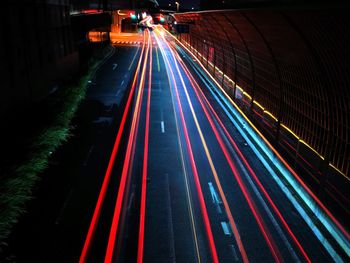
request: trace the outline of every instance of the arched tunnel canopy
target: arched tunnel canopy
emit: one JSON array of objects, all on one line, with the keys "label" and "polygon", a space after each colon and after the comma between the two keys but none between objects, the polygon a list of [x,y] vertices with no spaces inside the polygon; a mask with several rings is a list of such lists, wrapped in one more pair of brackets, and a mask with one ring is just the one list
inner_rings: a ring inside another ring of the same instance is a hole
[{"label": "arched tunnel canopy", "polygon": [[[316,8],[302,9],[292,9],[230,10],[177,13],[173,15],[178,24],[189,24],[189,34],[181,34],[180,40],[186,44],[211,71],[218,81],[227,89],[231,89],[232,97],[241,102],[240,107],[268,125],[262,126],[278,144],[283,146],[296,159],[303,155],[303,148],[316,154],[318,161],[309,161],[304,164],[310,170],[315,169],[309,176],[311,181],[315,182],[323,188],[336,188],[344,193],[348,192],[350,165],[350,55],[350,17],[347,9],[335,8]],[[349,193],[338,199],[349,208]],[[239,92],[242,99],[237,99]],[[294,136],[283,136],[287,133]]]},{"label": "arched tunnel canopy", "polygon": [[349,54],[350,36],[349,32],[350,20],[346,12],[334,10],[300,11],[247,11],[229,10],[173,14],[178,23],[189,23],[191,40],[193,44],[201,47],[206,58],[211,49],[215,51],[211,58],[220,69],[255,100],[309,144],[345,174],[349,173],[349,143],[350,125],[349,121],[350,81],[350,67]]}]

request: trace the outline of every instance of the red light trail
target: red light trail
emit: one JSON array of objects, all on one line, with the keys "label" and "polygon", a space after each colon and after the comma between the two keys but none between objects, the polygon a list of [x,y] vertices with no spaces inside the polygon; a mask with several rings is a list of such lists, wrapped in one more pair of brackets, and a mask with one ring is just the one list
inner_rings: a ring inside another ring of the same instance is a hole
[{"label": "red light trail", "polygon": [[[253,235],[264,246],[264,256],[276,262],[284,262],[286,247],[294,259],[312,262],[315,255],[306,250],[311,246],[306,245],[305,238],[290,227],[291,218],[282,208],[283,203],[275,198],[266,182],[273,179],[259,178],[259,167],[273,174],[274,171],[269,170],[262,165],[251,165],[239,146],[225,123],[219,116],[218,104],[209,99],[210,93],[205,93],[190,71],[184,58],[173,42],[166,39],[163,32],[157,25],[152,33],[145,29],[143,46],[130,89],[107,168],[80,257],[79,263],[85,263],[92,245],[102,209],[105,214],[104,203],[106,192],[113,198],[113,213],[106,237],[107,244],[104,248],[104,263],[110,263],[117,260],[118,252],[124,247],[132,246],[132,255],[138,263],[142,263],[151,253],[145,253],[149,247],[152,251],[152,246],[146,246],[149,237],[145,233],[150,220],[148,210],[153,194],[148,194],[148,191],[159,191],[152,180],[152,187],[147,187],[147,179],[153,171],[153,167],[149,169],[149,165],[154,155],[150,148],[150,139],[153,126],[153,97],[152,82],[160,76],[152,76],[153,62],[153,53],[152,36],[156,39],[166,70],[169,98],[172,102],[174,115],[161,120],[161,130],[164,134],[164,121],[175,121],[177,134],[177,141],[182,159],[182,167],[193,177],[189,181],[192,185],[186,185],[187,189],[193,188],[193,197],[191,191],[187,192],[187,200],[195,209],[187,212],[193,217],[188,227],[193,227],[195,220],[199,219],[198,229],[192,232],[193,251],[198,261],[205,256],[210,257],[212,262],[225,261],[229,255],[222,251],[222,241],[218,231],[221,227],[228,240],[224,245],[237,245],[241,258],[240,260],[234,252],[236,259],[248,263],[250,256],[253,261],[255,256],[249,251],[251,242],[245,235],[242,242],[241,235],[246,232],[238,227],[246,222],[236,221],[248,216],[256,231]],[[112,190],[109,182],[119,151],[122,136],[125,140],[125,150],[118,189]],[[339,223],[295,173],[291,170],[297,181],[334,222],[337,226]],[[231,209],[238,198],[246,215],[232,214]],[[129,212],[125,207],[128,200],[134,200],[138,203]],[[130,225],[123,228],[124,219],[129,217],[138,226]],[[166,227],[173,227],[172,218],[173,214],[169,211],[171,223],[165,221]],[[124,232],[131,231],[128,227],[132,227],[132,242],[129,235],[124,237]],[[340,225],[339,230],[344,232],[345,239],[349,237],[345,229]],[[130,195],[130,184],[137,185]],[[204,187],[207,180],[211,193]],[[161,71],[157,53],[158,72]],[[213,205],[208,202],[212,193]],[[204,168],[210,168],[207,172],[201,173]],[[98,236],[103,235],[98,227]],[[214,210],[216,205],[218,210],[216,215]],[[298,220],[302,220],[303,216],[298,216]],[[201,79],[201,73],[199,68],[198,74]],[[130,128],[129,134],[124,133]],[[286,168],[291,168],[285,162]],[[318,238],[316,233],[314,240]]]},{"label": "red light trail", "polygon": [[150,43],[150,38],[149,34],[145,34],[148,36],[148,40],[146,54],[144,60],[139,87],[135,108],[133,117],[132,122],[130,134],[127,147],[125,160],[124,162],[118,194],[113,217],[112,224],[109,236],[108,242],[105,259],[104,263],[108,263],[112,262],[114,248],[119,222],[123,199],[124,199],[124,194],[126,182],[130,164],[131,154],[132,148],[134,144],[133,143],[136,131],[137,122],[138,116],[140,113],[142,93],[143,91],[147,61],[149,53]]},{"label": "red light trail", "polygon": [[134,92],[138,73],[140,69],[142,58],[144,53],[145,45],[145,40],[144,42],[140,57],[135,74],[132,85],[124,111],[113,148],[111,155],[101,188],[98,198],[90,225],[88,231],[80,257],[79,263],[83,263],[86,262],[88,252],[90,248],[93,237],[96,230],[97,225],[106,193],[110,178],[118,151],[121,139],[125,126],[125,124],[130,107]]},{"label": "red light trail", "polygon": [[148,89],[146,115],[145,139],[144,148],[144,155],[142,173],[142,178],[141,201],[140,216],[139,231],[138,248],[137,263],[143,263],[144,236],[145,224],[146,202],[147,173],[148,161],[149,137],[150,113],[151,92],[152,76],[152,41],[150,41],[150,53],[149,66]]}]

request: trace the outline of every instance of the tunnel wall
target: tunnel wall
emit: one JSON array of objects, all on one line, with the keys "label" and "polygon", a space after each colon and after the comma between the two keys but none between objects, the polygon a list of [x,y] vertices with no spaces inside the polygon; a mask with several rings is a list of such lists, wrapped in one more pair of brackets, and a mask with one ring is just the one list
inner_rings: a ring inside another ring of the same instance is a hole
[{"label": "tunnel wall", "polygon": [[350,21],[347,9],[330,8],[307,10],[229,10],[174,14],[175,18],[179,24],[189,24],[189,34],[178,34],[178,38],[191,50],[254,123],[285,157],[296,171],[302,175],[304,181],[318,194],[321,199],[345,218],[349,218],[350,192],[349,176],[350,106]]}]

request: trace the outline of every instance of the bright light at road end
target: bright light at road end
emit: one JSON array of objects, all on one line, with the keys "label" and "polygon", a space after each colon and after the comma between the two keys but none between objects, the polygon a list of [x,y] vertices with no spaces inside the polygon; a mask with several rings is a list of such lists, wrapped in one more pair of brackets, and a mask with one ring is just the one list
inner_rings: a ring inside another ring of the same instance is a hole
[{"label": "bright light at road end", "polygon": [[174,24],[177,25],[177,21],[174,21]]},{"label": "bright light at road end", "polygon": [[134,11],[131,11],[128,13],[130,18],[132,19],[136,19],[137,17]]},{"label": "bright light at road end", "polygon": [[162,15],[160,15],[160,19],[159,19],[162,24],[165,20],[164,16]]}]

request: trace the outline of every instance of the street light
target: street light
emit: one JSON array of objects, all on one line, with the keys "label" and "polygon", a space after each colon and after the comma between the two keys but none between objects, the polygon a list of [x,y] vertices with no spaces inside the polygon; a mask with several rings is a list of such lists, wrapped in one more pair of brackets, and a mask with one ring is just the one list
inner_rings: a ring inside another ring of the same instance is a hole
[{"label": "street light", "polygon": [[177,7],[177,12],[179,12],[179,6],[180,6],[179,2],[175,2],[175,3]]}]

